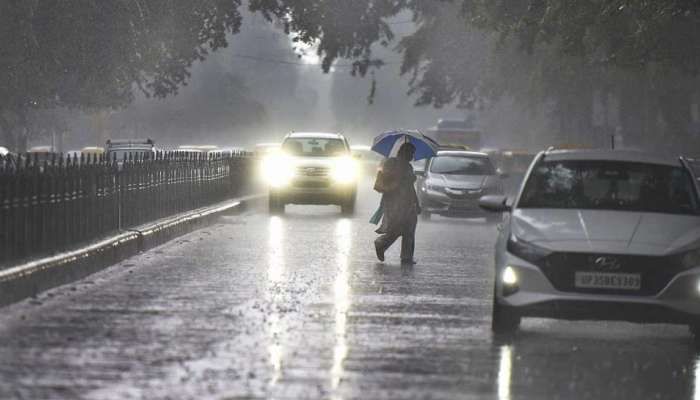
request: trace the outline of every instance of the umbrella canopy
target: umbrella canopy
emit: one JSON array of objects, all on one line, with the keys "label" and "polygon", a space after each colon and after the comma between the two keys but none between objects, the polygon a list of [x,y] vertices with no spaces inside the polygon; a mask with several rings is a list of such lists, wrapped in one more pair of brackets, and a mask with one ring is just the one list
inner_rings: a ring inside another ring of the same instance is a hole
[{"label": "umbrella canopy", "polygon": [[436,155],[439,145],[431,138],[418,131],[399,130],[384,132],[375,138],[371,149],[376,152],[386,157],[390,157],[396,155],[401,145],[408,142],[412,143],[416,149],[414,160],[415,161],[432,157]]}]

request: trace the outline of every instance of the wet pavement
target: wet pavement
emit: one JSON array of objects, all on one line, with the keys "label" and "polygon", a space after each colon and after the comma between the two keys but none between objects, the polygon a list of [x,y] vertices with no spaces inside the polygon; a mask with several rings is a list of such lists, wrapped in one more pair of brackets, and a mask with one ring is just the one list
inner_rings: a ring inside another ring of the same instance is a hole
[{"label": "wet pavement", "polygon": [[389,251],[385,265],[375,261],[372,226],[366,222],[377,200],[365,190],[356,218],[342,218],[335,207],[290,207],[283,217],[271,217],[261,210],[221,218],[216,224],[173,241],[78,282],[3,309],[0,318],[0,398],[39,399],[549,399],[697,399],[698,358],[684,326],[525,320],[521,332],[508,344],[493,339],[490,332],[492,248],[497,228],[480,220],[437,219],[419,223],[415,267],[400,267],[397,246]]}]

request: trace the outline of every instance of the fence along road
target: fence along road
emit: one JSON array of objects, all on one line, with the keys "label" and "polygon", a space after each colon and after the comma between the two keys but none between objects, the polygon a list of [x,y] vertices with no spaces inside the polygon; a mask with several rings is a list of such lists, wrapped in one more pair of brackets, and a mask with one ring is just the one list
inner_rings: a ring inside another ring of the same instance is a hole
[{"label": "fence along road", "polygon": [[133,153],[121,160],[94,155],[68,158],[56,153],[41,160],[37,154],[29,155],[0,157],[0,270],[20,260],[60,251],[117,231],[218,202],[244,193],[252,167],[252,158],[245,152],[232,155],[159,152],[151,156]]}]

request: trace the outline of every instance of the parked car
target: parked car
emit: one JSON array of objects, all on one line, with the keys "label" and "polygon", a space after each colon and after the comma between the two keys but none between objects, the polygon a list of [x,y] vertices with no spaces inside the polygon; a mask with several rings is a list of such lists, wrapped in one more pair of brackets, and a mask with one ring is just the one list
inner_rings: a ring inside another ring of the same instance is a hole
[{"label": "parked car", "polygon": [[109,159],[115,159],[120,163],[130,155],[143,157],[145,155],[152,159],[156,152],[154,141],[151,139],[111,139],[106,141],[105,152]]},{"label": "parked car", "polygon": [[478,202],[480,197],[487,194],[500,195],[504,193],[501,181],[503,177],[492,164],[488,156],[484,153],[465,151],[439,151],[436,156],[428,160],[422,170],[416,168],[418,194],[422,210],[421,216],[425,219],[430,219],[432,214],[450,217],[484,217],[490,220],[495,220],[501,217],[495,214],[486,212],[480,208]]},{"label": "parked car", "polygon": [[105,150],[103,147],[95,146],[87,146],[85,147],[84,147],[80,150],[81,154],[88,155],[99,155],[97,156],[104,154]]},{"label": "parked car", "polygon": [[269,208],[272,213],[283,212],[286,204],[335,204],[341,206],[343,214],[350,214],[354,212],[357,187],[358,166],[352,157],[348,141],[343,135],[336,133],[290,133],[282,141],[281,151],[266,158],[263,165],[263,174],[269,186]]},{"label": "parked car", "polygon": [[530,166],[520,193],[512,200],[500,195],[484,196],[479,203],[487,210],[507,213],[497,239],[495,259],[495,276],[492,327],[495,333],[510,333],[518,328],[522,317],[538,317],[688,324],[697,340],[700,334],[700,196],[693,172],[684,159],[662,157],[645,153],[599,150],[554,150],[540,153]]}]

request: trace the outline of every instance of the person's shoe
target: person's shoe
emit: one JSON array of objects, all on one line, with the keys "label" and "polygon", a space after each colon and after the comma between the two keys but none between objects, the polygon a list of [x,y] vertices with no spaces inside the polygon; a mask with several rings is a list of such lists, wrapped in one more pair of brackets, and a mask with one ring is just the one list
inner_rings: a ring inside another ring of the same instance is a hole
[{"label": "person's shoe", "polygon": [[383,252],[375,242],[375,248],[377,257],[379,261],[384,262],[385,258],[384,254],[384,250]]},{"label": "person's shoe", "polygon": [[415,265],[418,263],[413,259],[402,259],[401,262],[402,265]]}]

